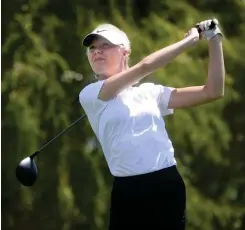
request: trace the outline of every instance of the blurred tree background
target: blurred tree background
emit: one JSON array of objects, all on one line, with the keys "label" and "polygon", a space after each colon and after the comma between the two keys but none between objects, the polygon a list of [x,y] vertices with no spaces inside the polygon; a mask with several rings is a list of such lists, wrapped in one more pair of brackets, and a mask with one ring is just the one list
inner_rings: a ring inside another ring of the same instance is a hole
[{"label": "blurred tree background", "polygon": [[[68,230],[80,229],[89,230],[107,230],[109,199],[112,179],[100,148],[86,118],[47,148],[36,160],[40,173],[35,186],[28,188],[21,186],[15,178],[15,167],[21,160],[29,155],[84,113],[78,101],[79,92],[85,85],[94,80],[84,49],[80,46],[82,37],[100,23],[109,22],[123,29],[128,35],[132,43],[131,66],[145,56],[158,49],[182,39],[186,31],[198,22],[211,17],[218,17],[225,35],[224,48],[226,71],[226,86],[225,97],[219,101],[194,108],[175,111],[174,115],[166,118],[167,126],[174,145],[179,168],[187,185],[188,230],[245,230],[245,90],[244,65],[245,43],[245,4],[243,0],[184,0],[180,1],[166,0],[151,1],[129,0],[37,0],[33,1],[21,0],[3,0],[2,5],[2,170],[2,230],[26,229],[47,230],[55,229]],[[172,63],[145,79],[176,87],[203,84],[207,75],[208,51],[207,41],[201,41],[198,45],[179,57]]]}]

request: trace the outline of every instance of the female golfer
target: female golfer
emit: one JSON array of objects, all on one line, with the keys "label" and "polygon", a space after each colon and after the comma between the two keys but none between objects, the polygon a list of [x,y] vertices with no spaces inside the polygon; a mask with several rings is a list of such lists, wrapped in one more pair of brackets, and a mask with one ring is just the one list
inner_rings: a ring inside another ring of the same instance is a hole
[{"label": "female golfer", "polygon": [[[225,73],[222,46],[222,35],[216,20],[207,20],[199,23],[195,28],[191,28],[184,38],[176,43],[155,52],[146,57],[132,67],[127,66],[130,53],[130,41],[125,33],[111,24],[102,24],[84,38],[83,44],[87,49],[88,60],[98,81],[88,85],[81,90],[79,100],[87,115],[92,128],[101,145],[111,173],[115,178],[111,194],[110,220],[109,230],[126,229],[152,229],[181,230],[185,229],[185,218],[186,200],[185,185],[176,167],[176,161],[174,155],[174,149],[166,131],[163,117],[173,113],[173,109],[200,105],[221,98],[224,94],[224,79]],[[151,83],[135,84],[148,75],[167,64],[180,54],[197,43],[200,38],[207,39],[209,48],[209,57],[208,76],[205,84],[201,86],[195,86],[184,88],[174,88]],[[211,30],[211,25],[215,22],[215,26]]]}]

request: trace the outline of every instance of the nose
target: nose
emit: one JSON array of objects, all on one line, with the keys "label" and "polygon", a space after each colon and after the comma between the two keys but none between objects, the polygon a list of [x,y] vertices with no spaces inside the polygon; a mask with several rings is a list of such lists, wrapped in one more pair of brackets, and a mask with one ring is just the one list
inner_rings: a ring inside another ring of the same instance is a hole
[{"label": "nose", "polygon": [[103,51],[99,48],[95,48],[94,50],[94,54],[101,54],[102,52]]}]

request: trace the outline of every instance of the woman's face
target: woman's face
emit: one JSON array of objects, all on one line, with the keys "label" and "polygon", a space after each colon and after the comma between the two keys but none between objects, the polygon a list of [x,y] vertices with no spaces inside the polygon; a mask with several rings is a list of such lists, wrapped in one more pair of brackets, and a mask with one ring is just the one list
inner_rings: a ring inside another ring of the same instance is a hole
[{"label": "woman's face", "polygon": [[115,45],[111,43],[107,40],[101,37],[96,38],[91,44],[88,49],[88,59],[92,69],[95,73],[95,74],[103,76],[107,78],[123,70],[125,62],[125,56],[127,53],[122,47]]}]

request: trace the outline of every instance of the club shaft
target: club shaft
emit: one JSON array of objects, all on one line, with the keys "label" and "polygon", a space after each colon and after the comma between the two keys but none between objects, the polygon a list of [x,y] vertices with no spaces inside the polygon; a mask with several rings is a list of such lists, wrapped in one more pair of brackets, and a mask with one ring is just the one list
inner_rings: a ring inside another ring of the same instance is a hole
[{"label": "club shaft", "polygon": [[38,155],[39,151],[40,152],[52,142],[59,137],[69,129],[82,119],[87,115],[85,114],[83,115],[76,120],[68,127],[58,134],[44,145],[30,156],[32,158],[33,158]]}]

